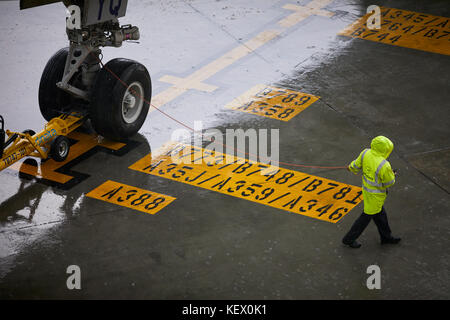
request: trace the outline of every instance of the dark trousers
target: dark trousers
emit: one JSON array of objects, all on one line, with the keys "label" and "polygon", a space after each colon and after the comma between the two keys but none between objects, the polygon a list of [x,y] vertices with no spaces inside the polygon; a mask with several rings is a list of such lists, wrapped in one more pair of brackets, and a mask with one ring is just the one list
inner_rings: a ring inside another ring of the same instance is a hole
[{"label": "dark trousers", "polygon": [[387,240],[392,238],[391,231],[389,226],[386,212],[383,206],[381,212],[373,215],[369,215],[363,212],[359,218],[354,222],[350,230],[344,237],[342,241],[345,244],[350,244],[354,241],[360,236],[372,219],[373,219],[376,225],[381,238],[381,240]]}]

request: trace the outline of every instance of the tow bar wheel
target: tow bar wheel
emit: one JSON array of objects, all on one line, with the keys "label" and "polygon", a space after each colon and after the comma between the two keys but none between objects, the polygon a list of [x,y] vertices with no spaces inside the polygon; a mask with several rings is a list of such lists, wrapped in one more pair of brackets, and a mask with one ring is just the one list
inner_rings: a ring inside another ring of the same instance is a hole
[{"label": "tow bar wheel", "polygon": [[58,162],[62,162],[65,161],[69,153],[70,145],[70,143],[67,137],[63,136],[57,136],[53,141],[51,144],[50,151],[50,155],[52,159]]}]

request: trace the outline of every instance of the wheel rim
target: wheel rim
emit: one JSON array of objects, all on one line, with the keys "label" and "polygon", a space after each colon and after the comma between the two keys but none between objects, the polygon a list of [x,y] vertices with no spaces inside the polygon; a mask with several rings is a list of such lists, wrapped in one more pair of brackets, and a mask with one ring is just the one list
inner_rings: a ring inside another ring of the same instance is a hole
[{"label": "wheel rim", "polygon": [[65,141],[61,141],[58,146],[58,153],[61,158],[62,158],[66,157],[69,149],[68,143]]},{"label": "wheel rim", "polygon": [[122,102],[122,117],[125,122],[130,124],[136,121],[139,117],[143,108],[143,99],[144,93],[143,86],[138,82],[134,82],[130,84],[125,93]]}]

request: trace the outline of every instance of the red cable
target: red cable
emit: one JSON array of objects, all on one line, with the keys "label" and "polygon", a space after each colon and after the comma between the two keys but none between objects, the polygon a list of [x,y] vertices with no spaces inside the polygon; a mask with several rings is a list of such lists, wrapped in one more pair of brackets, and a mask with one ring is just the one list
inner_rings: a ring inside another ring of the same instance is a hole
[{"label": "red cable", "polygon": [[[142,97],[136,92],[132,89],[129,89],[129,86],[118,76],[114,72],[104,65],[100,58],[91,52],[88,47],[86,47],[93,56],[98,60],[102,67],[106,70],[122,84],[126,88],[130,90],[130,92],[137,96],[152,107],[164,115],[195,133],[196,131],[192,128],[161,110],[155,106],[149,101]],[[347,169],[347,166],[316,166],[296,164],[278,161],[278,163],[288,166],[301,167],[308,168],[331,169]],[[252,154],[245,152],[242,153],[250,156]],[[238,148],[234,148],[235,151],[241,152]],[[226,144],[222,144],[222,145],[226,147]]]}]

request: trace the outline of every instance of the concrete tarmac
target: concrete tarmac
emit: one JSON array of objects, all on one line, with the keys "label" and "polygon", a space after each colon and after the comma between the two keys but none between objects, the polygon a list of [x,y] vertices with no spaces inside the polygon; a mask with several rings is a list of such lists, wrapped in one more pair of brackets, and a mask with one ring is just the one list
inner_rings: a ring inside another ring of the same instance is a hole
[{"label": "concrete tarmac", "polygon": [[[385,135],[395,143],[389,161],[399,172],[396,183],[390,190],[385,206],[393,234],[403,239],[399,245],[381,245],[375,224],[371,223],[359,239],[363,246],[356,250],[342,245],[341,240],[363,209],[362,201],[334,223],[166,178],[133,170],[129,167],[170,140],[174,132],[183,126],[156,110],[152,111],[138,134],[117,151],[95,143],[73,161],[45,178],[19,175],[17,170],[7,169],[0,174],[0,299],[450,299],[450,215],[449,145],[450,57],[444,53],[450,44],[445,35],[449,31],[450,6],[446,0],[421,1],[381,0],[377,3],[381,7],[400,9],[399,15],[390,10],[382,19],[403,19],[400,26],[418,28],[421,16],[443,34],[430,33],[421,40],[409,40],[408,35],[418,29],[406,30],[399,41],[377,38],[340,35],[343,30],[363,16],[371,2],[362,0],[240,1],[171,0],[130,2],[127,14],[121,21],[139,26],[142,36],[138,44],[125,44],[119,49],[105,48],[103,62],[119,56],[142,62],[151,72],[153,88],[152,104],[191,128],[200,120],[204,129],[217,129],[225,134],[226,129],[279,129],[279,160],[287,163],[324,166],[347,166],[377,135]],[[40,129],[46,123],[39,111],[37,94],[41,73],[49,56],[68,44],[65,33],[64,5],[57,4],[21,11],[17,1],[1,1],[0,6],[0,29],[14,36],[0,38],[0,91],[2,96],[1,113],[9,130]],[[288,121],[226,108],[229,103],[259,84],[321,97]],[[177,198],[154,215],[85,196],[108,180]],[[361,185],[361,177],[342,169],[300,168],[280,164],[283,168],[357,187]],[[366,285],[370,265],[379,265],[381,272],[381,289],[369,290]],[[80,266],[81,290],[69,290],[67,268],[72,265]],[[62,174],[70,177],[68,184],[52,181]],[[423,44],[431,34],[433,38],[433,50]]]}]

